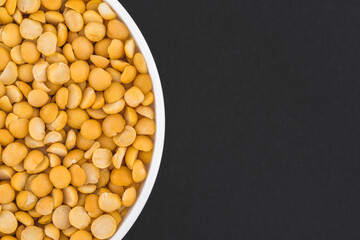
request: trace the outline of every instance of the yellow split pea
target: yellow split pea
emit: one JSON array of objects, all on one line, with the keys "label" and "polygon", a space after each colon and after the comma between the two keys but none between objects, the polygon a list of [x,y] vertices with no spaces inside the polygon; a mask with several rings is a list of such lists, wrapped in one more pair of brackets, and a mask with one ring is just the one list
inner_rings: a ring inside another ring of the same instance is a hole
[{"label": "yellow split pea", "polygon": [[126,25],[117,18],[116,14],[107,3],[99,0],[0,0],[0,103],[0,239],[40,240],[45,239],[67,239],[76,240],[107,239],[113,236],[129,208],[135,204],[140,184],[147,176],[147,164],[151,159],[154,145],[153,141],[156,130],[155,114],[152,107],[154,100],[153,87],[144,56],[139,51]]}]

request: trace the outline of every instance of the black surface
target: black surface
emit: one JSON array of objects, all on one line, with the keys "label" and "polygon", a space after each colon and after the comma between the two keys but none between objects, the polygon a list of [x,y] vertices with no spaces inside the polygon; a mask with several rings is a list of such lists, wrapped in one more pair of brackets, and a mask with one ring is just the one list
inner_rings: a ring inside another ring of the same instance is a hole
[{"label": "black surface", "polygon": [[312,1],[196,0],[121,0],[124,5],[133,17],[145,36],[155,57],[161,76],[165,96],[167,122],[165,147],[162,165],[154,190],[143,212],[125,239],[275,239],[340,239],[360,239],[360,150],[359,146],[360,122],[360,1]]}]

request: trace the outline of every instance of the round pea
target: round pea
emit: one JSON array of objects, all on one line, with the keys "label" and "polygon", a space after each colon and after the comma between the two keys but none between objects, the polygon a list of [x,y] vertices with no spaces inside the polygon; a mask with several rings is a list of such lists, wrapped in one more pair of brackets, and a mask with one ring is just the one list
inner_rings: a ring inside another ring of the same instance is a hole
[{"label": "round pea", "polygon": [[72,42],[72,46],[74,53],[75,57],[81,60],[88,60],[92,54],[94,49],[92,44],[86,37],[80,36],[79,36]]},{"label": "round pea", "polygon": [[147,136],[138,135],[133,143],[133,146],[137,149],[141,151],[143,151],[147,152],[152,150],[153,148],[153,143],[151,139]]},{"label": "round pea", "polygon": [[69,169],[71,176],[71,185],[76,186],[74,187],[79,187],[84,185],[86,181],[87,175],[86,177],[86,172],[78,165],[77,164],[73,164]]},{"label": "round pea", "polygon": [[113,184],[119,186],[127,186],[133,183],[132,174],[130,170],[126,167],[124,166],[122,166],[118,169],[114,169],[112,170],[110,179]]},{"label": "round pea", "polygon": [[152,135],[155,133],[156,127],[154,120],[147,118],[143,118],[139,120],[135,126],[135,131],[136,129],[137,134],[142,135]]},{"label": "round pea", "polygon": [[91,119],[86,121],[81,125],[81,129],[80,132],[81,134],[84,138],[92,140],[93,139],[97,139],[101,134],[102,133],[101,126],[98,121]]},{"label": "round pea", "polygon": [[3,43],[9,47],[15,47],[15,46],[20,44],[22,40],[21,34],[20,33],[20,29],[18,25],[14,23],[11,23],[4,26],[2,34],[2,39]]},{"label": "round pea", "polygon": [[103,133],[108,137],[113,137],[117,135],[118,133],[122,132],[125,126],[125,121],[123,117],[119,114],[113,114],[115,115],[110,115],[106,117],[102,123],[102,125]]},{"label": "round pea", "polygon": [[69,220],[70,224],[78,229],[84,229],[90,224],[91,220],[90,216],[89,216],[84,207],[80,206],[75,206],[69,213]]},{"label": "round pea", "polygon": [[115,233],[116,229],[116,222],[114,218],[109,214],[105,214],[101,216],[94,220],[91,226],[91,231],[94,236],[99,239],[106,239],[110,237]]},{"label": "round pea", "polygon": [[0,185],[0,190],[1,194],[0,199],[0,204],[6,204],[12,202],[15,198],[15,191],[12,186],[8,183],[6,182],[2,182]]},{"label": "round pea", "polygon": [[79,13],[74,10],[70,9],[64,15],[64,17],[66,24],[70,31],[74,32],[78,32],[82,29],[84,24],[83,19],[80,13]]},{"label": "round pea", "polygon": [[21,239],[24,240],[42,240],[44,236],[44,232],[43,229],[35,226],[28,226],[22,231],[21,235]]},{"label": "round pea", "polygon": [[40,7],[41,3],[41,1],[39,0],[18,0],[17,7],[18,5],[19,10],[23,13],[28,14],[36,12]]},{"label": "round pea", "polygon": [[103,69],[99,68],[96,68],[92,70],[89,75],[89,83],[92,88],[97,91],[102,91],[109,87],[111,84],[112,78],[110,74],[111,73],[109,73]]},{"label": "round pea", "polygon": [[13,142],[8,145],[7,145],[3,151],[2,156],[2,161],[8,166],[12,167],[16,166],[21,163],[28,153],[28,149],[27,148],[24,144],[17,142]]},{"label": "round pea", "polygon": [[134,86],[136,86],[145,94],[149,92],[152,88],[152,84],[150,76],[147,74],[140,74],[135,78],[134,82]]},{"label": "round pea", "polygon": [[15,189],[13,190],[19,191],[23,191],[25,187],[26,181],[29,176],[29,174],[25,172],[16,172],[11,178],[11,186]]},{"label": "round pea", "polygon": [[61,229],[61,230],[69,228],[71,225],[69,221],[69,214],[71,210],[71,208],[70,207],[65,205],[61,205],[54,210],[52,217],[52,221],[56,228]]},{"label": "round pea", "polygon": [[104,169],[110,166],[112,162],[112,154],[110,150],[105,148],[99,148],[95,150],[92,156],[92,161],[93,163],[97,168]]},{"label": "round pea", "polygon": [[64,84],[70,80],[70,69],[68,65],[61,62],[57,63],[54,63],[49,66],[47,70],[47,76],[50,82],[51,82],[58,85]]},{"label": "round pea", "polygon": [[66,167],[59,165],[61,166],[59,166],[52,168],[49,174],[49,177],[51,182],[54,186],[55,187],[59,189],[62,189],[66,187],[70,184],[71,180],[71,175],[69,171]]},{"label": "round pea", "polygon": [[21,210],[28,211],[34,208],[37,202],[37,198],[32,192],[28,191],[22,191],[18,193],[16,197],[16,203],[17,205]]},{"label": "round pea", "polygon": [[105,192],[101,194],[99,198],[99,205],[100,209],[106,212],[111,212],[116,210],[120,208],[121,206],[121,199],[119,196],[119,195],[112,193]]},{"label": "round pea", "polygon": [[33,40],[37,38],[42,34],[43,30],[42,25],[37,21],[27,18],[24,18],[20,25],[20,33],[22,37],[26,39]]},{"label": "round pea", "polygon": [[86,61],[80,60],[76,60],[78,61],[73,62],[70,67],[70,70],[71,80],[72,78],[75,82],[80,83],[86,81],[88,78],[90,69],[89,65]]},{"label": "round pea", "polygon": [[106,20],[110,20],[116,18],[116,14],[106,2],[103,2],[99,4],[98,9],[99,12],[102,17]]},{"label": "round pea", "polygon": [[125,190],[122,197],[122,203],[124,207],[128,207],[132,206],[135,202],[136,198],[137,195],[136,190],[134,187],[130,187]]},{"label": "round pea", "polygon": [[80,108],[77,108],[73,109],[68,109],[67,112],[68,117],[67,122],[67,123],[71,128],[80,129],[83,124],[89,119],[89,117],[85,110],[84,110]]},{"label": "round pea", "polygon": [[28,97],[28,102],[31,106],[36,107],[38,108],[43,106],[48,102],[49,98],[48,94],[43,90],[39,89],[35,89],[35,90],[30,91]]},{"label": "round pea", "polygon": [[125,87],[124,89],[123,85],[117,82],[112,82],[110,86],[106,89],[105,88],[104,94],[104,98],[107,103],[113,103],[119,100],[123,97],[125,92]]},{"label": "round pea", "polygon": [[27,119],[17,119],[13,121],[9,124],[9,130],[12,135],[16,138],[25,138],[25,137],[28,133],[29,120]]},{"label": "round pea", "polygon": [[132,107],[136,107],[141,104],[141,103],[144,99],[144,95],[143,93],[138,87],[134,86],[125,92],[124,97],[125,100],[128,105]]},{"label": "round pea", "polygon": [[54,206],[54,201],[52,197],[48,196],[41,198],[37,203],[35,207],[35,210],[42,215],[48,215],[52,213]]},{"label": "round pea", "polygon": [[45,105],[40,109],[40,116],[43,121],[47,124],[52,122],[55,121],[55,120],[58,115],[58,107],[56,103],[49,103]]},{"label": "round pea", "polygon": [[1,211],[0,214],[0,232],[6,234],[10,234],[14,233],[17,228],[18,224],[17,220],[15,216],[12,212],[8,211]]},{"label": "round pea", "polygon": [[33,113],[33,108],[28,102],[24,101],[16,103],[13,106],[13,113],[19,117],[20,118],[26,119],[30,119]]},{"label": "round pea", "polygon": [[100,216],[103,212],[99,207],[98,203],[98,199],[99,199],[98,195],[94,194],[90,194],[85,197],[85,206],[84,204],[85,209],[88,213],[91,218],[96,218]]},{"label": "round pea", "polygon": [[49,56],[55,53],[56,52],[57,40],[57,36],[52,32],[45,32],[41,34],[37,40],[37,47],[38,51],[46,56]]},{"label": "round pea", "polygon": [[107,36],[110,38],[122,40],[124,40],[128,37],[130,33],[126,25],[120,21],[116,19],[113,19],[109,21],[107,27]]},{"label": "round pea", "polygon": [[31,119],[29,123],[29,133],[31,137],[35,140],[43,140],[45,136],[45,124],[42,119],[38,117],[35,117]]},{"label": "round pea", "polygon": [[30,186],[32,192],[38,197],[43,197],[47,195],[52,191],[53,187],[48,175],[44,173],[42,173],[38,175],[31,181]]}]

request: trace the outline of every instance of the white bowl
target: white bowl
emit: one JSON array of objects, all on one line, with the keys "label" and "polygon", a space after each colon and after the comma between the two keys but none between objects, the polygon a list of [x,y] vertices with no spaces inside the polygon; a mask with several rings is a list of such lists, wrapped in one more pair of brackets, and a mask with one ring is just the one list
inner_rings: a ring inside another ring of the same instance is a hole
[{"label": "white bowl", "polygon": [[121,223],[119,228],[111,240],[118,240],[123,238],[137,219],[149,197],[156,179],[160,166],[163,148],[165,132],[165,112],[163,94],[160,79],[155,62],[145,39],[134,21],[122,5],[116,0],[105,0],[117,14],[120,20],[121,20],[126,24],[130,31],[132,36],[136,43],[138,49],[143,55],[147,64],[149,73],[152,80],[153,86],[155,112],[156,130],[152,160],[148,165],[148,174],[146,180],[141,185],[138,194],[136,202],[129,210]]}]

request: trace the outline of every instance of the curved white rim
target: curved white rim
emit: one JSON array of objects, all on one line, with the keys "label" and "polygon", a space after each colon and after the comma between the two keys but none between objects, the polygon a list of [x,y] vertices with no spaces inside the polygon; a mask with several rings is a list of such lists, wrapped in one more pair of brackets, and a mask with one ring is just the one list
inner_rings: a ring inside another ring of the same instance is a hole
[{"label": "curved white rim", "polygon": [[128,212],[116,233],[111,239],[113,240],[117,239],[121,239],[125,236],[137,219],[145,205],[149,197],[155,182],[160,166],[163,148],[165,133],[165,111],[163,95],[160,79],[156,65],[148,45],[136,24],[124,7],[116,0],[105,0],[117,14],[120,19],[127,25],[136,43],[138,48],[145,58],[148,68],[148,70],[152,80],[155,103],[156,129],[156,134],[154,143],[153,156],[148,168],[149,169],[147,178],[142,184],[142,186],[136,202]]}]

